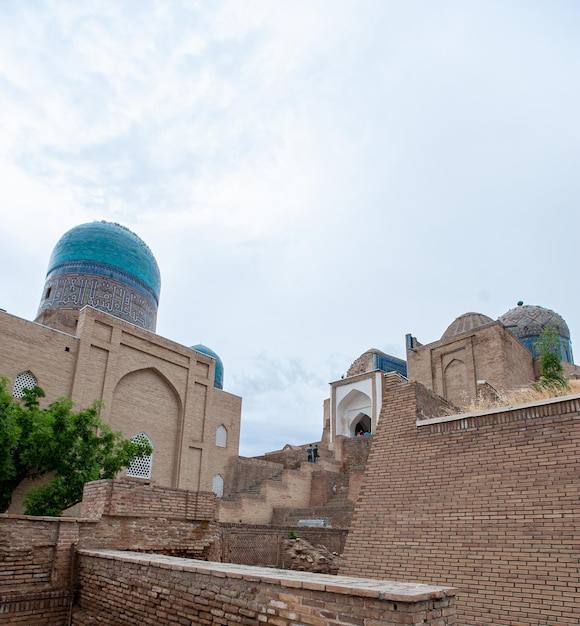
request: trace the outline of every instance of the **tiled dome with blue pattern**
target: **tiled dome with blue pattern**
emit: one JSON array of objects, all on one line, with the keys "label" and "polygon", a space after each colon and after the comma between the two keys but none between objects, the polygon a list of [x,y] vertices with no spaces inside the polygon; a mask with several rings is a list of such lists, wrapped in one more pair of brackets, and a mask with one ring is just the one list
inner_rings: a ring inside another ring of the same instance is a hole
[{"label": "tiled dome with blue pattern", "polygon": [[118,224],[102,221],[97,221],[77,226],[65,233],[56,244],[50,259],[41,301],[36,320],[40,323],[55,324],[67,318],[71,324],[86,305],[153,332],[155,331],[160,291],[160,272],[156,261],[149,247],[135,234],[127,228]]},{"label": "tiled dome with blue pattern", "polygon": [[209,357],[215,359],[216,363],[215,368],[214,383],[214,387],[218,389],[223,389],[224,371],[223,363],[221,359],[213,350],[206,346],[202,344],[198,344],[190,347],[192,349]]},{"label": "tiled dome with blue pattern", "polygon": [[569,328],[562,316],[552,310],[536,305],[526,305],[521,302],[498,318],[509,331],[531,350],[534,356],[539,356],[535,346],[538,339],[544,329],[549,326],[554,327],[559,337],[562,356],[562,360],[573,363]]},{"label": "tiled dome with blue pattern", "polygon": [[79,262],[86,263],[94,262],[98,264],[109,265],[131,276],[147,287],[158,304],[160,292],[160,272],[156,261],[149,247],[135,234],[127,228],[118,224],[102,221],[98,221],[74,227],[62,236],[55,246],[50,259],[47,275],[67,265]]}]

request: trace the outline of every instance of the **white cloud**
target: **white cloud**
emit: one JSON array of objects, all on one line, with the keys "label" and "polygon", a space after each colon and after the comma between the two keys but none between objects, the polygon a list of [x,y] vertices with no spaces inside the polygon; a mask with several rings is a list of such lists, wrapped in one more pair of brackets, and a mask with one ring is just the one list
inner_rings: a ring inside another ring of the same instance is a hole
[{"label": "white cloud", "polygon": [[578,5],[568,2],[438,2],[263,0],[212,3],[135,1],[86,3],[40,1],[4,4],[0,30],[0,184],[2,188],[0,254],[8,271],[1,306],[22,317],[34,317],[51,248],[70,226],[97,218],[125,223],[150,245],[161,266],[162,288],[158,332],[189,346],[202,340],[224,358],[227,379],[244,398],[243,446],[275,448],[287,442],[297,418],[307,439],[321,426],[321,407],[329,381],[340,376],[360,353],[373,346],[402,356],[404,335],[412,331],[422,342],[436,340],[455,317],[471,309],[497,317],[521,299],[553,308],[567,319],[574,337],[580,326],[573,290],[574,235],[579,226],[577,173],[580,162],[580,90],[576,79]]}]

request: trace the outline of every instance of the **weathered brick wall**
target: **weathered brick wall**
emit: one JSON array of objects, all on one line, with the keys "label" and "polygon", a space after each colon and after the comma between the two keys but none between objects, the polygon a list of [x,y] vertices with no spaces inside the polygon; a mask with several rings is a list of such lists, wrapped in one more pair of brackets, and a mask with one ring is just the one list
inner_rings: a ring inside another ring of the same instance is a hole
[{"label": "weathered brick wall", "polygon": [[126,480],[100,480],[85,485],[81,507],[82,515],[86,520],[91,519],[96,523],[83,522],[80,531],[80,544],[84,547],[159,552],[197,558],[206,558],[211,550],[211,546],[218,536],[215,514],[216,494],[205,492],[192,492],[180,489],[173,489]]},{"label": "weathered brick wall", "polygon": [[417,401],[417,385],[388,377],[384,404],[389,419],[381,419],[374,440],[359,501],[347,541],[340,573],[448,585],[459,588],[458,619],[464,625],[570,626],[578,622],[578,605],[580,490],[580,398],[544,401],[526,407],[455,417],[424,419]]},{"label": "weathered brick wall", "polygon": [[276,480],[281,478],[284,467],[279,462],[271,462],[252,458],[239,457],[230,460],[226,473],[226,477],[224,485],[224,498],[236,493],[254,491],[259,492],[259,487],[262,482],[268,480]]},{"label": "weathered brick wall", "polygon": [[302,446],[288,446],[281,450],[266,453],[263,457],[253,457],[266,461],[278,463],[289,469],[297,469],[303,464],[307,462],[307,448],[309,444],[305,444]]},{"label": "weathered brick wall", "polygon": [[371,371],[374,369],[373,359],[373,355],[370,351],[364,353],[353,362],[349,368],[347,372],[347,377],[355,376],[356,375]]},{"label": "weathered brick wall", "polygon": [[342,445],[342,451],[341,458],[344,470],[348,471],[352,468],[359,467],[364,467],[366,463],[372,442],[372,436],[362,437],[352,437],[337,436],[335,446]]},{"label": "weathered brick wall", "polygon": [[85,484],[81,509],[83,518],[96,518],[102,515],[130,516],[167,517],[209,521],[215,518],[216,495],[211,492],[194,492],[186,490],[158,486],[130,480],[100,480]]},{"label": "weathered brick wall", "polygon": [[73,626],[133,624],[208,624],[237,625],[271,624],[275,626],[289,626],[297,624],[352,626],[358,624],[370,626],[420,625],[443,626],[455,624],[455,590],[447,588],[363,580],[318,574],[193,561],[168,557],[82,550],[80,554],[80,585],[78,606],[73,617]]},{"label": "weathered brick wall", "polygon": [[282,542],[290,537],[292,531],[313,545],[322,545],[331,552],[342,553],[346,539],[347,531],[342,529],[287,526],[273,526],[269,525],[255,526],[236,524],[221,524],[219,531],[220,543],[216,542],[216,548],[219,544],[220,552],[212,552],[212,559],[227,563],[233,563],[246,565],[285,568],[284,556],[281,550]]},{"label": "weathered brick wall", "polygon": [[[470,402],[476,398],[478,380],[486,380],[499,390],[513,389],[527,385],[534,380],[533,360],[530,352],[498,321],[471,332],[467,332],[407,351],[408,371],[408,378],[421,383],[442,397],[460,406],[468,406]],[[452,362],[463,363],[462,374],[446,375],[446,369]]]},{"label": "weathered brick wall", "polygon": [[25,624],[29,626],[59,626],[67,623],[67,618],[72,599],[73,554],[71,544],[77,544],[79,526],[77,520],[57,518],[40,518],[0,515],[0,624]]}]

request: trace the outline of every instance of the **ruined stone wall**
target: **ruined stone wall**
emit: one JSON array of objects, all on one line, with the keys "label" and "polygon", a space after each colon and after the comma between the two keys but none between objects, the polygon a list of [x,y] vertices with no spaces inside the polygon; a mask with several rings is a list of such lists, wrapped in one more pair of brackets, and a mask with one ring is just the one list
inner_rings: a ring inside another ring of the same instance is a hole
[{"label": "ruined stone wall", "polygon": [[322,545],[330,552],[342,553],[346,539],[347,531],[342,529],[270,525],[220,524],[219,534],[220,540],[216,545],[220,547],[220,553],[214,552],[212,558],[225,563],[233,563],[246,565],[285,568],[284,554],[281,549],[282,543],[294,533],[314,545]]},{"label": "ruined stone wall", "polygon": [[80,578],[79,601],[73,617],[73,626],[133,624],[179,624],[185,626],[194,624],[253,625],[258,623],[285,626],[304,624],[319,626],[330,624],[350,626],[354,624],[445,626],[455,624],[455,590],[446,588],[364,580],[317,574],[195,561],[152,555],[90,551],[82,550],[80,554]]},{"label": "ruined stone wall", "polygon": [[384,405],[390,414],[379,422],[339,573],[343,574],[442,584],[459,588],[458,622],[465,625],[570,626],[578,621],[578,522],[580,515],[580,397],[547,400],[517,408],[429,419],[422,418],[416,385],[388,377]]},{"label": "ruined stone wall", "polygon": [[258,494],[260,484],[267,480],[281,480],[282,473],[284,466],[277,462],[271,462],[259,459],[239,457],[230,460],[226,473],[226,477],[224,485],[224,499],[238,493],[255,491]]}]

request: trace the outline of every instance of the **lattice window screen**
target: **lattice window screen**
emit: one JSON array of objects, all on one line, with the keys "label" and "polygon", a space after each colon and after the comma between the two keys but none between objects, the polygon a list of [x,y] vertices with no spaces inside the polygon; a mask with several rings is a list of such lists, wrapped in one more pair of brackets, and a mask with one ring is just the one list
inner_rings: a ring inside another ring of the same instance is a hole
[{"label": "lattice window screen", "polygon": [[223,496],[224,485],[224,481],[221,475],[218,474],[213,477],[212,484],[212,491],[219,497]]},{"label": "lattice window screen", "polygon": [[227,429],[221,424],[216,430],[216,446],[221,447],[227,447]]},{"label": "lattice window screen", "polygon": [[[127,469],[126,471],[126,475],[131,477],[146,478],[151,478],[153,454],[135,459]],[[139,433],[132,438],[132,441],[136,443],[144,446],[145,443],[149,443],[153,448],[153,443],[149,437],[144,433]]]},{"label": "lattice window screen", "polygon": [[38,384],[37,380],[34,376],[30,371],[26,371],[19,374],[16,378],[14,384],[13,397],[18,398],[24,398],[24,390],[31,389]]}]

